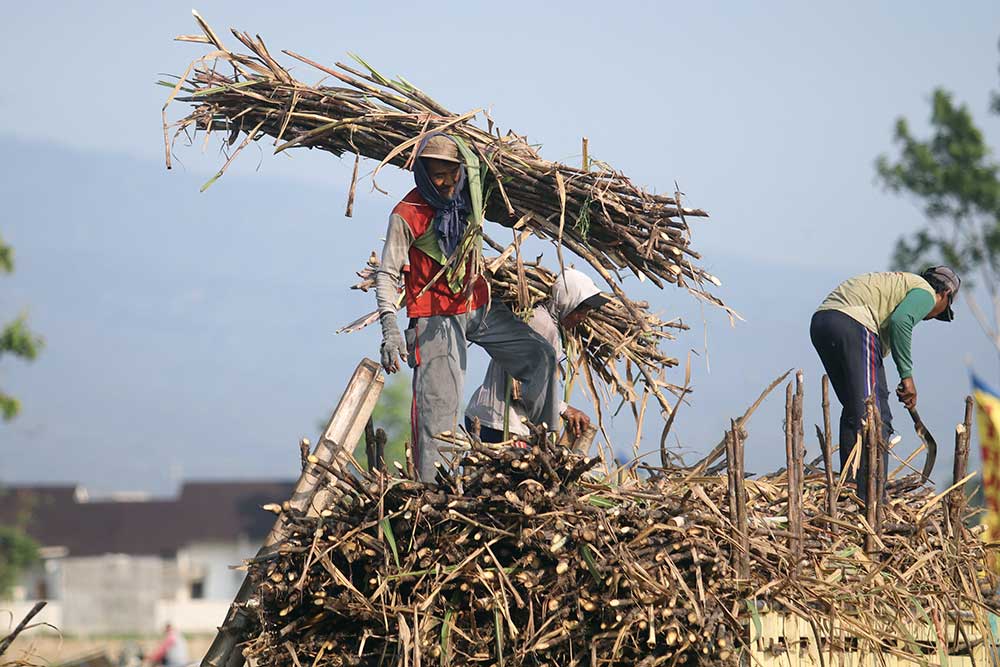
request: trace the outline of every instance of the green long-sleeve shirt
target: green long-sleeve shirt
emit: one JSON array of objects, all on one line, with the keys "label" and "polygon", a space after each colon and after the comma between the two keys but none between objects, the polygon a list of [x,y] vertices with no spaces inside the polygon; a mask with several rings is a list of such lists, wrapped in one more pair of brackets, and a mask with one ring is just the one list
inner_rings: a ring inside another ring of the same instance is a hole
[{"label": "green long-sleeve shirt", "polygon": [[895,309],[890,317],[889,324],[891,332],[891,353],[901,379],[912,377],[912,361],[911,344],[913,327],[927,316],[935,305],[935,298],[924,289],[911,289]]}]

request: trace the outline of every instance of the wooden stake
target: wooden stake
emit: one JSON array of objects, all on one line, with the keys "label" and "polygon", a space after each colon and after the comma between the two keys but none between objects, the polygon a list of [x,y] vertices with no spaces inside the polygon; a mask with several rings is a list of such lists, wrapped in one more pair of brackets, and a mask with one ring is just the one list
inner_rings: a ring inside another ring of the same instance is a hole
[{"label": "wooden stake", "polygon": [[378,428],[375,433],[376,453],[376,469],[384,473],[386,469],[385,458],[385,447],[387,440],[386,432],[382,428]]},{"label": "wooden stake", "polygon": [[[823,450],[826,484],[826,510],[829,517],[837,519],[836,477],[834,473],[832,433],[830,413],[829,384],[829,376],[824,374],[821,382],[823,421]],[[838,527],[832,523],[831,528],[835,533]]]},{"label": "wooden stake", "polygon": [[736,525],[740,550],[738,562],[738,576],[744,580],[748,580],[750,576],[749,543],[749,536],[747,506],[747,496],[745,486],[745,471],[744,440],[735,420],[732,424],[732,447],[735,464],[735,505],[737,521]]},{"label": "wooden stake", "polygon": [[877,453],[877,441],[874,436],[875,416],[874,400],[872,396],[866,403],[866,418],[863,427],[863,454],[866,458],[867,465],[865,509],[867,522],[871,530],[865,534],[865,552],[871,556],[876,551],[875,530],[877,515],[876,500],[877,496],[876,479],[873,473],[874,463]]},{"label": "wooden stake", "polygon": [[792,383],[786,385],[785,428],[786,463],[787,477],[787,512],[789,532],[789,548],[793,559],[797,564],[799,550],[798,537],[799,533],[798,522],[800,517],[796,491],[799,483],[797,476],[795,430]]},{"label": "wooden stake", "polygon": [[877,536],[881,537],[885,514],[886,484],[887,476],[885,454],[888,444],[883,437],[883,430],[881,417],[873,397],[873,409],[874,421],[872,431],[873,439],[875,443],[874,449],[875,459],[874,464],[870,464],[870,474],[874,475],[875,483],[875,505],[876,509],[874,529]]},{"label": "wooden stake", "polygon": [[795,473],[796,481],[795,490],[797,515],[796,520],[796,562],[801,561],[803,555],[804,535],[804,515],[803,510],[805,449],[804,430],[804,375],[801,369],[796,372],[796,389],[793,404],[794,439],[795,449]]},{"label": "wooden stake", "polygon": [[366,466],[368,471],[371,472],[378,469],[376,453],[376,437],[374,425],[372,418],[369,418],[365,426],[364,435],[366,455]]},{"label": "wooden stake", "polygon": [[725,433],[724,439],[726,450],[727,494],[729,514],[730,520],[734,527],[737,525],[736,492],[736,468],[734,434],[736,430],[735,422],[733,422],[733,430]]},{"label": "wooden stake", "polygon": [[589,171],[589,161],[588,138],[583,136],[582,141],[582,170],[586,172]]},{"label": "wooden stake", "polygon": [[[973,411],[973,401],[970,395],[966,400],[964,422],[956,426],[954,463],[953,468],[953,485],[957,484],[966,477],[967,473]],[[950,526],[957,545],[961,543],[964,510],[966,501],[964,485],[953,490],[949,495],[948,502]]]}]

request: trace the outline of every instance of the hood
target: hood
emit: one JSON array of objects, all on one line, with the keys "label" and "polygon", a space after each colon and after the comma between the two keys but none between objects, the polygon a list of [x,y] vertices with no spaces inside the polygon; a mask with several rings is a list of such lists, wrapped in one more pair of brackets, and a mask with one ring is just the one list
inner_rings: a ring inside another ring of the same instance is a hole
[{"label": "hood", "polygon": [[549,307],[551,313],[559,323],[583,302],[601,292],[591,278],[582,272],[572,268],[566,268],[552,286]]}]

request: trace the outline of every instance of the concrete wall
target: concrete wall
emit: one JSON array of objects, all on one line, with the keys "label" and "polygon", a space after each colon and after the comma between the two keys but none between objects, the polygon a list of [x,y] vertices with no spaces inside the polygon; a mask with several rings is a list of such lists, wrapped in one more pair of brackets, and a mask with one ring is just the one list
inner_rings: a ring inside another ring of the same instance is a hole
[{"label": "concrete wall", "polygon": [[[11,609],[18,620],[30,609],[38,592],[45,592],[50,601],[43,618],[67,635],[82,636],[159,634],[168,621],[187,633],[213,633],[221,623],[245,575],[243,571],[231,569],[256,552],[257,546],[244,541],[227,543],[195,543],[179,551],[176,558],[114,554],[83,558],[69,557],[47,558],[24,576],[15,591],[15,601],[0,603],[0,610]],[[191,583],[201,581],[203,595],[201,599],[191,599]],[[4,616],[0,616],[0,631],[3,626]]]},{"label": "concrete wall", "polygon": [[67,558],[62,561],[62,600],[63,614],[61,631],[78,635],[141,634],[155,633],[163,629],[157,625],[156,608],[160,600],[174,597],[178,583],[176,562],[155,557],[140,557],[120,555],[108,555],[88,558]]}]

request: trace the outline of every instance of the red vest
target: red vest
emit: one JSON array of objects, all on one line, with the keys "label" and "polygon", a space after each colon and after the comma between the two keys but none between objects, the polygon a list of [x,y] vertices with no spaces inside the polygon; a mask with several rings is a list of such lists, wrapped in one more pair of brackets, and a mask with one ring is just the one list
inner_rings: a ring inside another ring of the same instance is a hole
[{"label": "red vest", "polygon": [[[489,298],[488,286],[483,276],[478,276],[470,300],[464,289],[455,294],[448,285],[446,275],[442,274],[424,294],[418,297],[420,293],[441,269],[442,265],[412,244],[408,253],[408,266],[404,268],[405,301],[408,317],[427,317],[435,315],[456,315],[477,309],[486,304]],[[415,187],[393,210],[393,214],[399,215],[406,223],[415,239],[423,235],[431,225],[434,217],[434,209],[426,203]]]}]

